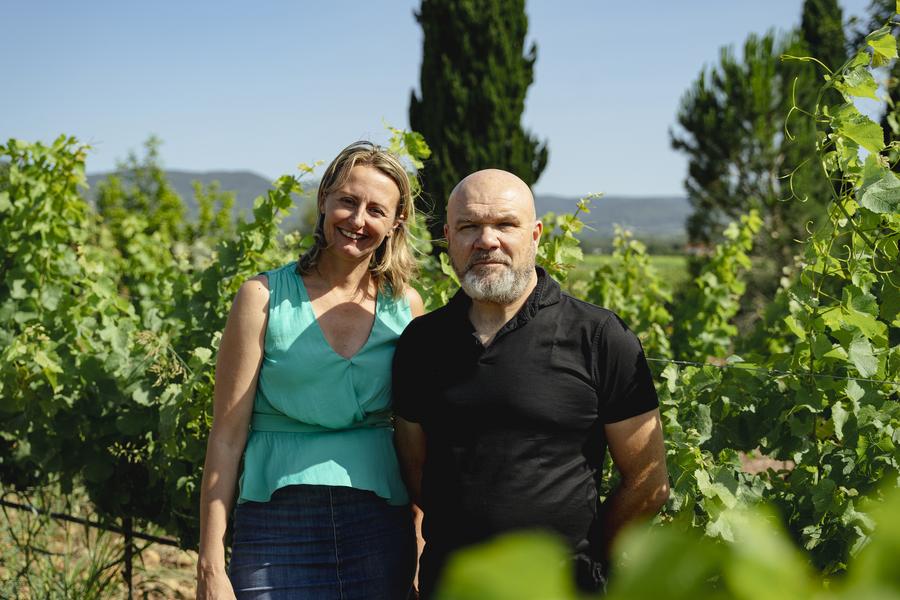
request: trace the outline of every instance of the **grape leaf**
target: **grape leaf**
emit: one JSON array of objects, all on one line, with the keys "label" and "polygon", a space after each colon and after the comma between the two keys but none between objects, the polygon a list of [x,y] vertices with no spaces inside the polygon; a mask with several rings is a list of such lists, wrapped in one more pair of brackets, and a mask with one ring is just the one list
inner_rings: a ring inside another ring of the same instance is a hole
[{"label": "grape leaf", "polygon": [[890,214],[900,212],[900,180],[892,172],[886,171],[882,178],[865,188],[860,201],[860,205],[878,214]]},{"label": "grape leaf", "polygon": [[871,152],[876,153],[884,148],[883,130],[879,125],[858,111],[854,105],[847,103],[836,111],[834,118],[834,127],[841,134],[849,138]]},{"label": "grape leaf", "polygon": [[856,336],[850,344],[848,351],[848,357],[850,361],[856,368],[859,373],[862,377],[872,377],[877,373],[878,367],[878,362],[873,352],[872,346],[867,338],[860,336]]}]

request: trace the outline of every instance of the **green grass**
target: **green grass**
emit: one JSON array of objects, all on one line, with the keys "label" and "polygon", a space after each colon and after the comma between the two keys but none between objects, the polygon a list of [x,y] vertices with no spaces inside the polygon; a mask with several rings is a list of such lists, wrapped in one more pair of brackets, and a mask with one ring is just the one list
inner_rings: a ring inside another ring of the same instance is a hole
[{"label": "green grass", "polygon": [[[689,279],[688,266],[688,258],[683,255],[651,255],[650,260],[651,266],[655,269],[660,278],[666,281],[673,290]],[[612,257],[607,254],[586,254],[583,262],[574,269],[570,276],[570,281],[588,281],[595,269],[612,262]]]}]

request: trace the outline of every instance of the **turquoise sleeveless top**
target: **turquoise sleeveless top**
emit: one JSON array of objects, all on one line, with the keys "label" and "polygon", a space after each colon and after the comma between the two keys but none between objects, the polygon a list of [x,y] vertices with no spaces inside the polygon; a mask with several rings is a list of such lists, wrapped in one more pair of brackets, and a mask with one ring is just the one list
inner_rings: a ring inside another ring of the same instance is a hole
[{"label": "turquoise sleeveless top", "polygon": [[408,302],[378,293],[374,323],[367,342],[352,358],[346,359],[332,350],[319,327],[301,276],[296,271],[296,262],[267,272],[270,300],[263,359],[260,369],[249,435],[245,450],[238,502],[268,501],[275,490],[285,486],[299,484],[345,486],[371,491],[395,505],[408,504],[408,495],[402,480],[393,443],[393,431],[390,419],[391,365],[397,339],[412,317]]}]

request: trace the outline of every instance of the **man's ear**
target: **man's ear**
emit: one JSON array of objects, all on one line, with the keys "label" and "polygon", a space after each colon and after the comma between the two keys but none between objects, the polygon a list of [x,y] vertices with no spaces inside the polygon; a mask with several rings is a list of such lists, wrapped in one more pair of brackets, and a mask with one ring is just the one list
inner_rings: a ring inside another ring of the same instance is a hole
[{"label": "man's ear", "polygon": [[443,227],[443,234],[445,239],[449,238],[448,237],[449,230],[449,226],[446,222]]},{"label": "man's ear", "polygon": [[543,223],[538,219],[535,223],[532,235],[533,235],[533,239],[536,244],[538,243],[543,231]]}]

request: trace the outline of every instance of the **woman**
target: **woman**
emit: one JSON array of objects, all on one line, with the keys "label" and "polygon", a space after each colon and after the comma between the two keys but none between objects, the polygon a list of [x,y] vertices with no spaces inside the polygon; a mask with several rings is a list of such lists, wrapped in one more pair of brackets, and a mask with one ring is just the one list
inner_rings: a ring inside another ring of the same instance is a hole
[{"label": "woman", "polygon": [[[213,424],[210,432],[201,493],[201,533],[198,566],[198,598],[406,598],[413,575],[416,549],[410,510],[393,447],[390,419],[390,367],[396,340],[408,322],[425,311],[419,295],[407,284],[416,267],[405,233],[414,213],[409,181],[402,165],[393,156],[365,141],[346,147],[326,170],[317,193],[319,215],[313,248],[294,263],[249,279],[239,290],[225,327],[217,360]],[[231,562],[226,575],[224,537],[236,485],[240,492],[235,511]],[[243,471],[237,482],[242,455]]]}]

